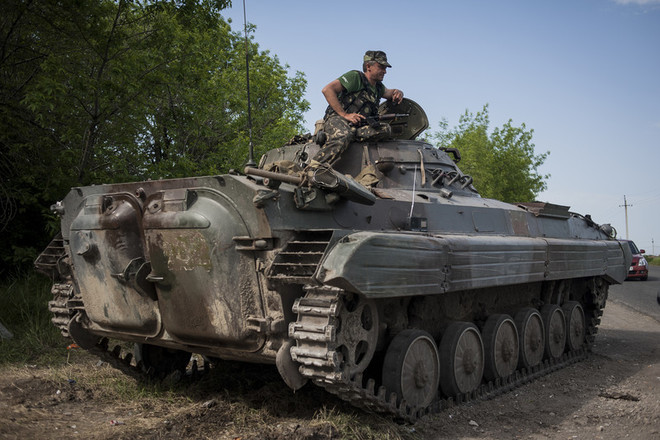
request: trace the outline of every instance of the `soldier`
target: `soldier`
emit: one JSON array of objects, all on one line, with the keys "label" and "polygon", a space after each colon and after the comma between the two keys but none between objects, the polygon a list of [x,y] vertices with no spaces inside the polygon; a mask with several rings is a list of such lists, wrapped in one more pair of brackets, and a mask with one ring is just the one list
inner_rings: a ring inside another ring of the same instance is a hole
[{"label": "soldier", "polygon": [[382,82],[387,68],[392,66],[388,63],[385,52],[369,50],[364,54],[363,72],[356,70],[350,71],[326,85],[322,91],[329,105],[324,116],[324,130],[327,136],[327,141],[321,150],[314,156],[310,165],[313,168],[321,164],[332,165],[355,138],[356,128],[362,124],[368,116],[376,116],[381,98],[391,100],[398,104],[403,100],[403,91],[396,89],[387,89]]}]

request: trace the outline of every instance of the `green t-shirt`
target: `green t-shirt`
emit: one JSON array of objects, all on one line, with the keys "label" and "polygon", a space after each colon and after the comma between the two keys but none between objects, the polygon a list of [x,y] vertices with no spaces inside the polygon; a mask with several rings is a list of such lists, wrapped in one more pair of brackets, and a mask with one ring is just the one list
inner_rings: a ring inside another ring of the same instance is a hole
[{"label": "green t-shirt", "polygon": [[[363,84],[361,76],[359,71],[355,70],[350,70],[352,71],[347,72],[338,78],[343,87],[346,89],[346,93],[351,93],[359,91],[363,88]],[[366,80],[365,84],[378,99],[382,98],[385,89],[384,84],[379,91],[378,84],[372,85]]]}]

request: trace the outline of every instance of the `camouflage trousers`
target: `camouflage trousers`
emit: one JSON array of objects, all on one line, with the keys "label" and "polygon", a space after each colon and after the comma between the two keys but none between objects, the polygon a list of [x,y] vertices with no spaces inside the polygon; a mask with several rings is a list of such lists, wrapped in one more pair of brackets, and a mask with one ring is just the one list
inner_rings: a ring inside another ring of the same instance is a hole
[{"label": "camouflage trousers", "polygon": [[330,116],[325,120],[324,127],[324,131],[327,136],[327,140],[324,145],[313,158],[314,161],[331,165],[338,160],[341,155],[355,138],[356,134],[356,128],[350,125],[348,121],[338,115],[335,114]]}]

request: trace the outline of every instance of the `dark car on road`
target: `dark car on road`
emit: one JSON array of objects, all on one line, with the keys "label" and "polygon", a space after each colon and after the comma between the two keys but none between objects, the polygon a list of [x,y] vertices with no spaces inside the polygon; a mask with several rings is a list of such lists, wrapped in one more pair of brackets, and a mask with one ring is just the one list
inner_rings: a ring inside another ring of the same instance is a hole
[{"label": "dark car on road", "polygon": [[626,280],[637,279],[644,281],[648,279],[648,263],[642,254],[644,254],[646,250],[642,249],[640,250],[633,241],[629,240],[619,240],[623,242],[627,242],[630,247],[633,257],[628,273]]}]

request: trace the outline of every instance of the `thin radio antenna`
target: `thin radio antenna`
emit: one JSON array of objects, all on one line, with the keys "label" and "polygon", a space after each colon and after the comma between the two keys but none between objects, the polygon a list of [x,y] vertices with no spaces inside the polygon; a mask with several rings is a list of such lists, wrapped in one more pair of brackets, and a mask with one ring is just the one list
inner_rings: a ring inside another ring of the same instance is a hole
[{"label": "thin radio antenna", "polygon": [[247,98],[248,127],[249,139],[249,157],[246,166],[254,167],[256,165],[254,161],[253,150],[252,130],[251,107],[250,91],[249,70],[248,34],[246,15],[246,4],[245,0],[243,0],[244,24],[245,46],[246,68],[246,76]]}]

